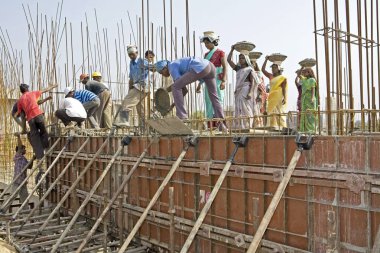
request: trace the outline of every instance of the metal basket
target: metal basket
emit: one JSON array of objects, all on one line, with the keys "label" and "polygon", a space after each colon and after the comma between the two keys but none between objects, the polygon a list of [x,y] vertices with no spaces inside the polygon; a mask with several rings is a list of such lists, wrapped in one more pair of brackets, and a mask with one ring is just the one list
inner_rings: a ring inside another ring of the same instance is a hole
[{"label": "metal basket", "polygon": [[270,55],[268,58],[269,61],[274,62],[283,62],[287,57],[288,56],[279,53],[275,53],[275,54]]},{"label": "metal basket", "polygon": [[316,64],[316,60],[312,58],[307,58],[303,60],[298,63],[303,67],[307,68],[314,67]]},{"label": "metal basket", "polygon": [[260,52],[249,52],[249,57],[251,60],[255,60],[259,59],[262,55],[262,53]]},{"label": "metal basket", "polygon": [[170,97],[168,92],[167,90],[163,88],[158,88],[154,95],[155,101],[155,107],[157,111],[161,113],[162,116],[165,116],[170,110],[171,105],[170,101]]},{"label": "metal basket", "polygon": [[234,46],[235,50],[239,51],[240,53],[242,50],[251,51],[255,48],[255,46],[253,43],[246,41],[240,41],[242,42],[237,42]]}]

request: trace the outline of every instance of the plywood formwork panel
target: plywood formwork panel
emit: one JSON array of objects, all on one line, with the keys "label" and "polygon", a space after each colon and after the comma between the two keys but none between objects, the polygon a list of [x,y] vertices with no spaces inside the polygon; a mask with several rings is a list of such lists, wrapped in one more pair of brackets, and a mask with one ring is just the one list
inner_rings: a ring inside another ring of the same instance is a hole
[{"label": "plywood formwork panel", "polygon": [[366,148],[366,137],[339,137],[338,145],[339,153],[339,160],[338,169],[348,170],[363,171],[365,170]]},{"label": "plywood formwork panel", "polygon": [[310,153],[312,153],[312,160],[313,168],[317,168],[329,170],[335,170],[336,168],[336,154],[335,149],[338,144],[335,137],[319,137],[315,139],[313,147]]},{"label": "plywood formwork panel", "polygon": [[[380,225],[380,199],[376,173],[380,168],[377,152],[380,138],[364,137],[317,137],[312,151],[304,153],[298,164],[294,175],[277,209],[263,239],[313,252],[325,252],[329,237],[328,212],[335,212],[337,240],[340,252],[359,252],[354,249],[368,249],[373,242]],[[286,167],[296,148],[293,137],[250,137],[247,147],[238,150],[235,163],[223,184],[203,224],[212,225],[238,234],[253,235],[255,231],[254,224],[260,221],[271,200],[282,174],[275,176],[273,172],[278,172]],[[232,152],[234,145],[230,137],[199,138],[199,146],[191,149],[168,185],[174,188],[175,216],[194,222],[198,213],[203,208],[205,199],[212,189],[226,160]],[[145,159],[135,173],[125,189],[124,201],[128,204],[144,208],[155,193],[176,158],[184,147],[183,139],[179,137],[163,137],[149,149],[148,157],[157,160]],[[79,185],[78,190],[88,192],[107,164],[107,160],[120,142],[120,137],[111,138],[110,146],[96,161]],[[201,228],[200,235],[192,245],[194,251],[196,246],[199,252],[245,252],[242,248],[210,238]],[[134,163],[131,159],[139,156],[146,146],[149,139],[134,137],[115,167],[125,175]],[[139,234],[158,242],[169,243],[169,234],[167,225],[157,223],[154,218],[145,222]],[[79,170],[83,169],[100,144],[105,141],[105,137],[94,137],[86,148],[89,152],[84,152],[71,167]],[[127,231],[139,217],[122,209],[116,217],[116,223]],[[152,210],[157,213],[168,214],[169,201],[167,187]],[[356,193],[347,181],[356,175],[362,177],[365,182],[365,187]],[[70,160],[70,154],[61,158],[51,177],[52,181]],[[179,250],[187,237],[188,232],[176,230],[176,249]],[[93,200],[86,210],[86,214],[95,218],[101,209]],[[69,187],[73,180],[68,172],[61,181],[62,187]],[[57,202],[63,195],[63,191],[50,194],[50,201]],[[209,162],[209,171],[202,171],[199,162]],[[69,146],[69,152],[74,152],[81,142]],[[103,185],[96,191],[96,195],[103,196]],[[70,202],[65,202],[65,208],[72,208]],[[108,179],[110,184],[117,184],[116,180]],[[106,189],[117,189],[113,185]]]},{"label": "plywood formwork panel", "polygon": [[267,137],[269,138],[265,138],[264,147],[265,154],[264,157],[264,163],[265,165],[276,166],[284,166],[285,164],[284,153],[285,147],[285,143],[283,138],[271,137]]},{"label": "plywood formwork panel", "polygon": [[380,172],[380,138],[373,137],[368,140],[369,144],[369,152],[368,150],[369,156],[369,165],[371,172]]}]

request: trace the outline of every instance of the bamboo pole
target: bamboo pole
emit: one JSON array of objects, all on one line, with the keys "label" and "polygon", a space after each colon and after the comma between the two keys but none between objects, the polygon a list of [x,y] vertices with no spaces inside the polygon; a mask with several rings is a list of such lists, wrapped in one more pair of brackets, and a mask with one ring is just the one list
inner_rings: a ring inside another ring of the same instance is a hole
[{"label": "bamboo pole", "polygon": [[64,168],[60,173],[55,179],[53,183],[49,186],[48,190],[45,193],[40,199],[38,203],[35,206],[29,213],[27,217],[24,220],[20,227],[16,232],[14,236],[18,235],[17,234],[31,217],[37,209],[43,202],[46,199],[50,193],[60,181],[61,178],[65,175],[67,170],[69,169],[71,165],[76,159],[85,146],[86,146],[90,139],[90,137],[88,137],[83,143]]},{"label": "bamboo pole", "polygon": [[0,199],[2,199],[4,196],[9,190],[13,186],[14,182],[16,182],[25,172],[31,165],[35,159],[34,160],[34,156],[33,158],[29,160],[27,164],[25,165],[20,174],[17,175],[10,184],[7,185],[7,186],[0,195]]},{"label": "bamboo pole", "polygon": [[88,203],[95,192],[103,181],[109,171],[117,158],[124,147],[124,143],[122,142],[105,169],[104,169],[102,173],[87,195],[85,199],[72,218],[63,232],[62,232],[60,237],[56,243],[53,247],[51,251],[51,253],[55,253],[56,252],[63,241],[65,237],[73,226],[79,217],[81,213]]},{"label": "bamboo pole", "polygon": [[268,208],[261,222],[247,251],[247,253],[255,253],[259,246],[262,238],[269,224],[285,190],[298,161],[302,153],[300,150],[296,150],[289,164],[284,177],[278,187]]},{"label": "bamboo pole", "polygon": [[146,155],[150,147],[155,141],[156,138],[153,138],[148,145],[144,150],[129,172],[126,177],[122,182],[115,193],[114,193],[112,198],[105,207],[103,211],[98,218],[96,222],[91,229],[84,240],[82,242],[76,252],[78,253],[81,252],[92,237],[96,230],[112,207],[112,206],[118,198],[119,196],[123,191],[129,182],[130,179]]},{"label": "bamboo pole", "polygon": [[15,220],[19,214],[22,209],[28,204],[29,200],[33,195],[33,194],[40,186],[43,182],[44,180],[53,168],[58,161],[60,157],[67,148],[69,144],[72,140],[73,139],[69,137],[67,140],[66,144],[64,146],[47,169],[39,181],[32,190],[22,204],[18,209],[14,215],[12,216],[12,220]]},{"label": "bamboo pole", "polygon": [[54,150],[55,146],[59,143],[60,139],[59,137],[57,140],[39,161],[35,167],[24,180],[20,185],[5,202],[6,203],[3,203],[0,209],[1,210],[6,211],[6,210],[16,197],[22,187],[26,184],[27,184],[28,180],[33,174],[34,170],[35,172],[43,162],[43,159]]},{"label": "bamboo pole", "polygon": [[37,231],[33,239],[33,242],[41,233],[46,227],[48,223],[53,217],[57,212],[75,188],[80,181],[84,175],[92,165],[95,160],[101,153],[104,148],[108,143],[112,133],[112,130],[111,133],[99,148],[93,157],[88,163],[78,176],[77,178],[72,184],[68,190],[57,205],[55,207],[43,224]]},{"label": "bamboo pole", "polygon": [[134,237],[145,220],[149,212],[160,196],[166,186],[178,167],[182,160],[186,154],[187,150],[189,149],[190,143],[188,143],[183,150],[169,171],[167,175],[158,189],[148,205],[145,209],[143,213],[137,222],[119,250],[118,253],[124,253],[127,248]]},{"label": "bamboo pole", "polygon": [[185,242],[180,252],[183,253],[189,252],[188,251],[194,239],[208,212],[211,207],[212,204],[215,199],[218,192],[221,187],[226,176],[232,164],[239,147],[244,146],[247,144],[241,143],[241,140],[237,142],[235,142],[235,147],[233,152],[231,156],[224,167],[206,203],[198,217],[198,218],[190,233]]}]

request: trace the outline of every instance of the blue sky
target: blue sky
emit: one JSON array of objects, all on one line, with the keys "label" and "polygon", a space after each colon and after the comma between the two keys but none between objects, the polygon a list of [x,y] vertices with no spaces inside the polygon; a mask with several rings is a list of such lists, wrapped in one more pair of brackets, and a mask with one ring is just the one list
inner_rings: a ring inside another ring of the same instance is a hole
[{"label": "blue sky", "polygon": [[[190,22],[190,32],[196,31],[196,55],[200,56],[201,45],[197,42],[203,31],[212,30],[218,33],[221,38],[219,47],[228,53],[231,45],[238,41],[246,40],[253,42],[256,46],[255,51],[261,51],[264,55],[274,53],[282,53],[288,56],[284,64],[285,69],[284,74],[288,77],[289,85],[289,109],[295,110],[296,106],[296,90],[294,85],[295,71],[299,67],[298,63],[301,59],[315,57],[314,46],[314,33],[312,0],[242,0],[238,1],[224,0],[189,0]],[[123,20],[128,39],[131,32],[128,16],[129,11],[134,29],[136,29],[136,16],[141,14],[141,0],[110,0],[106,1],[94,0],[84,0],[80,1],[66,0],[63,4],[62,16],[72,23],[74,36],[74,42],[78,47],[80,43],[80,21],[85,22],[85,13],[87,15],[91,30],[95,30],[94,8],[96,9],[98,18],[99,28],[108,28],[108,37],[112,40],[117,37],[117,23]],[[23,11],[22,4],[29,5],[33,16],[36,12],[37,2],[40,13],[46,14],[48,18],[54,17],[59,1],[51,0],[27,1],[23,0],[19,1],[3,0],[3,6],[0,10],[0,26],[8,31],[14,48],[27,50],[27,26]],[[173,23],[178,29],[180,35],[185,35],[185,0],[173,0]],[[155,27],[163,24],[163,0],[149,0],[150,22],[153,22]],[[170,29],[169,6],[169,0],[167,0],[167,28]],[[76,62],[81,62],[81,56],[74,56]],[[319,38],[320,49],[323,41]],[[322,86],[322,96],[326,86]],[[258,61],[260,65],[264,57]],[[161,54],[157,54],[159,59]]]}]

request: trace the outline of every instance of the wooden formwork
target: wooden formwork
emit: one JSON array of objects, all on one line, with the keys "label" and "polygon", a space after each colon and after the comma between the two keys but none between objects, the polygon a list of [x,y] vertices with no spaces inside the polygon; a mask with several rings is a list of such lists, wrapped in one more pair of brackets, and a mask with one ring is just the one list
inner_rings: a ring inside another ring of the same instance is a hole
[{"label": "wooden formwork", "polygon": [[[303,153],[290,182],[265,233],[262,244],[264,248],[287,252],[367,252],[373,248],[380,221],[380,182],[379,178],[380,166],[380,138],[372,136],[332,137],[315,137],[313,149]],[[293,136],[250,136],[247,147],[238,150],[233,164],[190,250],[194,252],[245,252],[267,208],[289,162],[296,148]],[[200,137],[198,146],[190,149],[158,201],[152,209],[136,237],[156,247],[170,249],[170,228],[175,227],[174,250],[180,251],[200,211],[203,207],[223,167],[234,147],[231,137]],[[149,148],[147,157],[143,160],[110,213],[105,219],[105,224],[122,242],[133,227],[185,145],[181,137],[162,137]],[[83,215],[91,218],[96,219],[123,179],[150,141],[148,137],[135,137],[119,158],[85,209]],[[112,137],[109,144],[80,182],[76,191],[65,203],[64,207],[71,212],[75,212],[79,202],[84,199],[118,147],[121,137]],[[92,137],[88,145],[79,156],[54,192],[50,196],[50,201],[57,202],[107,137]],[[85,138],[78,137],[70,145],[51,175],[50,181],[59,173],[78,148]],[[174,187],[174,222],[170,222],[172,214],[169,210],[169,187]],[[47,160],[52,161],[58,152],[54,152]],[[66,139],[62,138],[60,145],[64,145]]]}]

